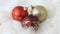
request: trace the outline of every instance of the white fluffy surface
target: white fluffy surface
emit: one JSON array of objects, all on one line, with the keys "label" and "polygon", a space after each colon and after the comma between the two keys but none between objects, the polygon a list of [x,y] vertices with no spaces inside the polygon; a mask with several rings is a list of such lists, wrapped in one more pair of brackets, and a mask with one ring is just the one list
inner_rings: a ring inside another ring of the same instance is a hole
[{"label": "white fluffy surface", "polygon": [[[60,34],[60,0],[0,0],[0,34]],[[36,32],[32,30],[32,28],[25,29],[21,27],[21,26],[20,22],[17,21],[12,19],[11,12],[14,7],[18,5],[24,6],[28,6],[27,7],[31,5],[35,6],[36,5],[40,5],[44,6],[47,10],[48,12],[48,16],[46,20],[47,21],[45,21],[41,24],[40,25],[39,30]]]}]

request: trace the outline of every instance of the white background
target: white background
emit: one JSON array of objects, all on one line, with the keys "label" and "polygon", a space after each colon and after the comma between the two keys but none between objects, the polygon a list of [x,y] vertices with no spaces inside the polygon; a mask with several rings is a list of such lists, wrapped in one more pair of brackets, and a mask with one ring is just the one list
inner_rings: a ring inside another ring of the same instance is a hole
[{"label": "white background", "polygon": [[[60,34],[60,1],[58,0],[0,0],[0,34]],[[20,22],[17,21],[12,19],[11,13],[13,8],[16,6],[19,6],[17,5],[24,6],[28,6],[26,7],[33,5],[33,6],[40,5],[44,6],[47,10],[48,12],[48,18],[41,24],[40,25],[39,30],[36,32],[32,30],[32,28],[25,29],[21,27],[21,26]]]}]

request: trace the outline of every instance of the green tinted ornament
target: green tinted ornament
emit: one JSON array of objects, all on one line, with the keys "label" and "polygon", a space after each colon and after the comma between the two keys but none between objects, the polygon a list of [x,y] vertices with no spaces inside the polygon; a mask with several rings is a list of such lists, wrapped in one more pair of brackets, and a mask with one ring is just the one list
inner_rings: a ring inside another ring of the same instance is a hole
[{"label": "green tinted ornament", "polygon": [[47,10],[42,6],[37,6],[33,7],[33,8],[31,12],[33,16],[37,16],[38,17],[40,22],[44,21],[47,17]]}]

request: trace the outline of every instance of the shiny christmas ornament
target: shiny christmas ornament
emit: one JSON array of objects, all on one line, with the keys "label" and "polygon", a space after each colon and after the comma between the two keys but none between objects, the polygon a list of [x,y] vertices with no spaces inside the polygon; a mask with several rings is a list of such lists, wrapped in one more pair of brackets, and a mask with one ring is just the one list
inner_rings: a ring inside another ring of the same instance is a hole
[{"label": "shiny christmas ornament", "polygon": [[47,10],[42,6],[35,6],[33,7],[31,12],[33,16],[37,16],[40,22],[44,21],[47,17]]},{"label": "shiny christmas ornament", "polygon": [[39,21],[37,17],[36,16],[28,15],[30,16],[26,16],[23,20],[22,22],[22,26],[28,28],[29,26],[33,27],[35,31],[38,29],[39,25]]},{"label": "shiny christmas ornament", "polygon": [[12,11],[12,15],[13,19],[20,21],[22,21],[24,17],[28,15],[27,8],[27,7],[20,6],[16,6]]}]

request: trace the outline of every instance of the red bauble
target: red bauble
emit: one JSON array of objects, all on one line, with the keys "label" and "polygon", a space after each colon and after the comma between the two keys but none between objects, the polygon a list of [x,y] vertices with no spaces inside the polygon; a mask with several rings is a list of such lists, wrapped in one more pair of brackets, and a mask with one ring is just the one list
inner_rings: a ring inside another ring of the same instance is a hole
[{"label": "red bauble", "polygon": [[20,21],[22,21],[24,17],[28,15],[28,13],[26,7],[18,6],[16,6],[12,11],[12,15],[13,19]]},{"label": "red bauble", "polygon": [[26,16],[23,20],[22,25],[26,27],[33,26],[35,25],[33,24],[37,24],[39,21],[37,17],[32,15],[28,15],[30,16]]}]

